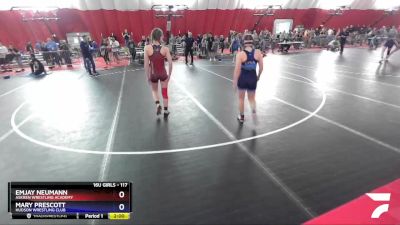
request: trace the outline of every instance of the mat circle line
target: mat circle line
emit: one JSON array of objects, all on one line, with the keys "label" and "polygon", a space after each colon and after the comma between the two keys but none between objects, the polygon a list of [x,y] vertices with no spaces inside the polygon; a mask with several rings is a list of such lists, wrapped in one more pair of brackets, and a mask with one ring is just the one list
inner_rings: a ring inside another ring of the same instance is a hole
[{"label": "mat circle line", "polygon": [[240,143],[261,138],[269,136],[287,130],[305,122],[316,115],[323,107],[326,101],[326,94],[324,90],[314,81],[303,76],[297,75],[308,81],[311,86],[318,89],[322,94],[322,100],[318,107],[312,112],[305,117],[297,121],[283,127],[267,132],[254,136],[239,139],[232,141],[223,142],[215,144],[205,145],[193,147],[180,148],[174,149],[157,150],[141,151],[116,151],[108,152],[97,150],[93,150],[73,148],[62,146],[55,145],[45,142],[37,140],[28,135],[21,131],[17,125],[15,120],[16,116],[19,112],[28,102],[26,101],[16,108],[12,115],[11,120],[11,125],[14,132],[22,138],[30,142],[38,145],[44,147],[48,148],[55,151],[61,151],[79,153],[84,154],[107,155],[145,155],[160,154],[173,153],[193,151],[202,150],[221,147]]}]

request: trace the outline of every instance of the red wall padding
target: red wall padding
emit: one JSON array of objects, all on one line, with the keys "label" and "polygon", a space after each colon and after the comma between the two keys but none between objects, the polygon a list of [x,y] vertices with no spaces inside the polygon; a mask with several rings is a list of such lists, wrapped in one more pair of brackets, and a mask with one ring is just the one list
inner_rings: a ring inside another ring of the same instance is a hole
[{"label": "red wall padding", "polygon": [[[23,22],[21,17],[18,12],[10,11],[0,11],[1,24],[0,29],[0,41],[4,44],[14,44],[22,49],[27,41],[34,43],[38,40],[44,40],[50,36],[50,32],[54,32],[60,37],[64,38],[66,33],[73,32],[90,32],[95,39],[99,41],[101,33],[108,35],[112,32],[119,36],[124,28],[128,28],[128,30],[133,32],[135,41],[139,40],[142,34],[148,34],[153,27],[162,27],[165,31],[166,23],[166,19],[160,18],[155,18],[153,11],[146,10],[132,11],[102,10],[96,10],[84,11],[73,9],[62,9],[57,13],[61,20],[47,22],[47,27],[44,22],[37,21]],[[231,30],[243,31],[245,29],[252,29],[258,19],[252,15],[254,11],[246,9],[224,10],[208,9],[210,10],[192,10],[186,11],[183,18],[173,18],[172,25],[173,34],[182,33],[189,30],[195,34],[209,32],[216,34],[227,34]],[[264,17],[259,25],[258,29],[267,29],[272,30],[274,19],[294,19],[294,26],[301,24],[307,28],[319,26],[323,22],[329,17],[328,11],[320,9],[287,9],[276,12],[275,16],[268,17]],[[358,25],[370,25],[381,18],[385,14],[380,10],[350,10],[345,12],[342,16],[335,16],[325,25],[329,27],[340,28],[349,24]],[[385,25],[389,26],[393,25],[400,26],[400,14],[386,17],[377,24],[378,27]]]}]

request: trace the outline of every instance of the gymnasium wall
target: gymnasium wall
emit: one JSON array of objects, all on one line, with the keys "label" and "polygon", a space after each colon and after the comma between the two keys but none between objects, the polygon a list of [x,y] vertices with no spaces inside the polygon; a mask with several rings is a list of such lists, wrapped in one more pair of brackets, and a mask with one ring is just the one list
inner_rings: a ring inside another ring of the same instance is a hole
[{"label": "gymnasium wall", "polygon": [[[4,44],[13,44],[23,49],[26,42],[30,40],[33,44],[38,40],[44,40],[50,36],[50,32],[56,33],[59,37],[64,38],[66,33],[73,32],[80,32],[89,31],[96,40],[99,40],[101,33],[109,35],[113,31],[118,37],[124,28],[128,28],[128,30],[133,32],[134,40],[139,40],[142,34],[149,34],[152,28],[157,26],[165,29],[167,20],[154,17],[154,12],[149,10],[124,11],[112,10],[89,10],[85,11],[76,9],[60,9],[58,15],[61,19],[58,21],[50,21],[46,23],[38,21],[23,22],[19,13],[14,11],[0,11],[0,41]],[[245,29],[251,29],[258,19],[252,15],[253,11],[249,9],[221,10],[222,9],[209,9],[207,10],[192,10],[186,11],[183,18],[174,18],[172,22],[172,30],[174,34],[180,33],[190,30],[195,34],[207,32],[212,32],[215,34],[226,34],[231,30],[243,31]],[[330,16],[327,10],[313,8],[311,9],[287,9],[276,12],[275,16],[268,17],[264,17],[259,25],[258,29],[267,29],[272,30],[274,19],[294,19],[294,26],[301,24],[308,28],[317,27]],[[370,25],[384,16],[384,10],[350,10],[345,12],[342,16],[335,16],[325,25],[329,27],[340,28],[349,24],[358,25]],[[400,14],[387,17],[380,21],[376,26],[383,26],[400,25]]]}]

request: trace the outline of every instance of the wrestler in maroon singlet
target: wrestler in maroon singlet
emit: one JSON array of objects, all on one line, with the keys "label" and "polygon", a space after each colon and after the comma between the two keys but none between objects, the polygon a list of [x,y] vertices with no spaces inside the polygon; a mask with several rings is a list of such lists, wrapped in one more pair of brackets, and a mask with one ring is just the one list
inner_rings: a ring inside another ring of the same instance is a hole
[{"label": "wrestler in maroon singlet", "polygon": [[[168,84],[172,71],[172,58],[168,48],[161,45],[161,42],[163,34],[161,29],[156,28],[151,32],[152,42],[150,45],[145,46],[144,51],[144,66],[145,70],[148,80],[151,85],[153,98],[155,102],[156,106],[156,114],[159,115],[161,114],[162,108],[160,104],[159,95],[159,82],[161,83],[161,87],[164,107],[164,115],[166,118],[169,114],[168,107]],[[168,74],[165,67],[165,66],[165,58],[168,62]]]}]

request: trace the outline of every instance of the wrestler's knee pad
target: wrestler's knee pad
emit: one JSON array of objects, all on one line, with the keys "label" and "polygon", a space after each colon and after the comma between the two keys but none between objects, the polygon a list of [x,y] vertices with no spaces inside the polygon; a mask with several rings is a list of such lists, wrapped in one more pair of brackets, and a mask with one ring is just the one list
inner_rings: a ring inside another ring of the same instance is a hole
[{"label": "wrestler's knee pad", "polygon": [[164,99],[168,99],[168,92],[167,88],[162,88],[162,95]]}]

